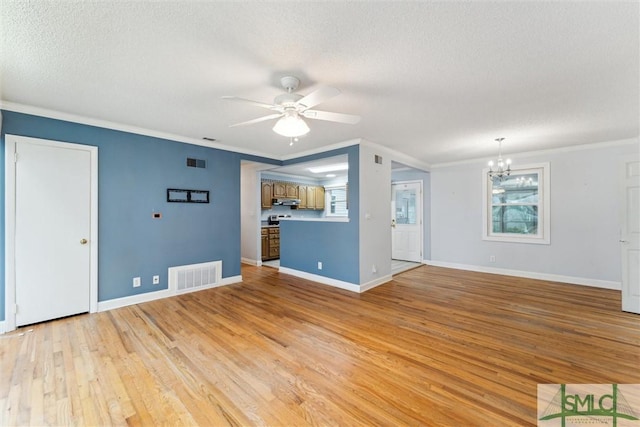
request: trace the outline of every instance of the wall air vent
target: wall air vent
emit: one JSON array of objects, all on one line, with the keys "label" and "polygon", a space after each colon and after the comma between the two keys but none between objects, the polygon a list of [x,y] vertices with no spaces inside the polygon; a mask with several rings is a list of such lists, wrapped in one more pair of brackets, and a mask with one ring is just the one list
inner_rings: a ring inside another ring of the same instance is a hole
[{"label": "wall air vent", "polygon": [[206,168],[206,160],[193,158],[188,158],[187,157],[186,162],[187,167],[204,168]]},{"label": "wall air vent", "polygon": [[169,289],[176,294],[186,293],[214,287],[220,286],[222,261],[214,261],[205,263],[172,267],[168,268]]},{"label": "wall air vent", "polygon": [[374,155],[374,162],[378,164],[382,164],[383,163],[383,159],[382,156],[378,155]]}]

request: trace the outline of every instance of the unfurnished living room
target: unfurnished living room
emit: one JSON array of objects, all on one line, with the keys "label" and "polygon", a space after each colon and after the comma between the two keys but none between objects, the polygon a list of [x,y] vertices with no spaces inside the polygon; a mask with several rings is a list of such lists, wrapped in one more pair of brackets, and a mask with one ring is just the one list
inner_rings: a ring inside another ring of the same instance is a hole
[{"label": "unfurnished living room", "polygon": [[0,0],[0,425],[363,426],[491,426],[640,425],[640,4],[636,1],[331,1],[173,1],[165,2]]}]

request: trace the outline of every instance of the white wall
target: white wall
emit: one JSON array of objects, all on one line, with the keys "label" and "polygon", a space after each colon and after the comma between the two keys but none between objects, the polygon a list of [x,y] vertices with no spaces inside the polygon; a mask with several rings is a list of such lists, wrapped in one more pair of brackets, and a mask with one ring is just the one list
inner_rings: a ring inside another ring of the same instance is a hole
[{"label": "white wall", "polygon": [[[551,231],[551,245],[546,245],[482,241],[482,170],[487,163],[481,161],[451,166],[433,167],[431,171],[431,258],[434,264],[468,267],[472,269],[503,269],[515,272],[529,272],[542,277],[556,275],[563,281],[620,289],[621,261],[619,238],[619,164],[622,154],[639,152],[638,138],[634,139],[562,150],[523,154],[509,154],[515,165],[550,161]],[[488,262],[492,255],[497,259],[494,263]]]},{"label": "white wall", "polygon": [[[380,280],[391,274],[391,231],[390,227],[391,221],[390,205],[391,197],[391,158],[373,146],[361,143],[360,148],[359,171],[360,223],[360,240],[359,244],[360,252],[360,284],[362,285]],[[382,155],[384,163],[378,164],[374,162],[375,154]],[[376,273],[373,272],[373,265],[377,269]]]},{"label": "white wall", "polygon": [[242,261],[256,265],[261,260],[260,239],[260,200],[261,192],[260,188],[259,171],[265,165],[249,163],[246,163],[241,166],[241,202],[240,210],[241,220],[241,257]]}]

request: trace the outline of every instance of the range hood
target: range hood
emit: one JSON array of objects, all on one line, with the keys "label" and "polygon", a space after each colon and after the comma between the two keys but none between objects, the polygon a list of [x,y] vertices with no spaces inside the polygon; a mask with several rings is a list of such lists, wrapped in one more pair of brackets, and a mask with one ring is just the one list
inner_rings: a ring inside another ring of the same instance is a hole
[{"label": "range hood", "polygon": [[272,200],[272,205],[277,206],[297,206],[300,204],[300,200],[298,199],[284,198],[275,198],[273,199]]}]

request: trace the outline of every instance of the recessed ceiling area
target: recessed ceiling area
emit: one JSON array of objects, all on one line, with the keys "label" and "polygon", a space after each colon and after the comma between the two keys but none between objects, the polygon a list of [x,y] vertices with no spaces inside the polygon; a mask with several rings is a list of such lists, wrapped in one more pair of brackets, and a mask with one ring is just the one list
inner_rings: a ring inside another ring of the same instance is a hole
[{"label": "recessed ceiling area", "polygon": [[[28,107],[164,133],[175,138],[283,160],[359,138],[390,148],[428,165],[495,156],[495,138],[504,137],[503,150],[505,154],[611,141],[639,136],[640,6],[637,2],[608,1],[500,2],[194,2],[77,2],[3,1],[0,16],[0,99],[5,110]],[[313,109],[361,116],[355,125],[308,119],[310,131],[291,147],[289,139],[272,132],[273,122],[265,121],[250,126],[228,127],[264,115],[266,111],[254,105],[223,101],[222,96],[234,96],[271,104],[284,91],[279,79],[290,74],[301,80],[296,92],[302,97],[326,85],[342,92]]]},{"label": "recessed ceiling area", "polygon": [[348,172],[348,155],[344,155],[334,156],[315,160],[308,162],[294,164],[285,166],[281,166],[263,171],[300,177],[310,178],[319,181],[330,180],[346,179]]}]

